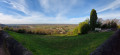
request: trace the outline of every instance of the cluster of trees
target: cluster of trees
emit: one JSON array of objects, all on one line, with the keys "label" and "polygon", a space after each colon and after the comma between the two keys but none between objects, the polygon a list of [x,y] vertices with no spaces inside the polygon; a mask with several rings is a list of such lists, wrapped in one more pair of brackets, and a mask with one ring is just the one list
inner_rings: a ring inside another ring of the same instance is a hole
[{"label": "cluster of trees", "polygon": [[119,21],[117,19],[109,20],[110,19],[103,21],[106,23],[103,23],[102,27],[101,25],[101,28],[106,29],[110,28],[113,29],[117,29],[118,27],[117,22]]},{"label": "cluster of trees", "polygon": [[91,13],[90,14],[90,20],[88,19],[83,22],[79,23],[79,26],[74,29],[73,34],[76,34],[74,35],[79,34],[85,34],[89,32],[90,31],[95,31],[95,28],[108,29],[117,29],[118,25],[117,24],[118,20],[116,19],[111,20],[113,19],[109,20],[107,20],[103,21],[102,19],[98,19],[97,14],[95,9],[92,9]]},{"label": "cluster of trees", "polygon": [[78,34],[85,34],[89,32],[91,29],[93,31],[95,28],[97,24],[97,14],[95,9],[92,9],[90,16],[90,20],[88,19],[83,22],[79,23],[79,26],[75,28],[73,32],[75,35]]}]

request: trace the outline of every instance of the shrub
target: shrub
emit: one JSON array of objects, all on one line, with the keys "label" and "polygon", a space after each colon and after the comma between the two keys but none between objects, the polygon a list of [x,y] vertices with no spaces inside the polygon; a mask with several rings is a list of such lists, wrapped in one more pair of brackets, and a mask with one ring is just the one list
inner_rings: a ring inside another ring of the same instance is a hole
[{"label": "shrub", "polygon": [[102,23],[99,21],[96,23],[96,27],[98,28],[101,28]]},{"label": "shrub", "polygon": [[75,28],[73,32],[75,35],[78,34],[84,34],[88,33],[88,32],[90,29],[89,21],[86,21],[79,23],[79,26]]},{"label": "shrub", "polygon": [[9,28],[10,31],[14,31],[13,30],[12,26],[11,28]]},{"label": "shrub", "polygon": [[[105,23],[102,26],[103,29],[106,29],[107,28],[117,29],[118,26],[117,26],[117,22],[113,20],[110,20],[108,21],[107,19],[105,24]],[[104,21],[105,22],[105,21]]]},{"label": "shrub", "polygon": [[108,28],[107,24],[104,24],[100,27],[104,29]]},{"label": "shrub", "polygon": [[7,30],[9,30],[9,28],[10,27],[6,26],[2,29]]},{"label": "shrub", "polygon": [[112,20],[111,23],[111,28],[117,28],[117,23],[116,22]]},{"label": "shrub", "polygon": [[120,29],[120,25],[119,24],[117,28]]},{"label": "shrub", "polygon": [[18,29],[18,31],[16,32],[21,33],[26,33],[26,30],[24,29]]},{"label": "shrub", "polygon": [[89,24],[84,24],[81,29],[81,34],[87,34],[90,29],[90,28]]},{"label": "shrub", "polygon": [[26,33],[30,34],[34,34],[31,30],[27,30]]},{"label": "shrub", "polygon": [[77,27],[73,30],[73,34],[76,35],[78,34],[78,27]]},{"label": "shrub", "polygon": [[73,32],[74,31],[70,31],[66,33],[68,34],[66,35],[74,35]]}]

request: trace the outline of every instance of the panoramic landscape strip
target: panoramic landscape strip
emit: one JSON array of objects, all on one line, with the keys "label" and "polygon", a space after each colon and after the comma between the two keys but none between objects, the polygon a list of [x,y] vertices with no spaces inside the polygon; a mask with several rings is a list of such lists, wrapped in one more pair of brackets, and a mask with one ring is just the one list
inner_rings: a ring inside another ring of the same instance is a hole
[{"label": "panoramic landscape strip", "polygon": [[120,0],[0,0],[0,55],[120,55]]}]

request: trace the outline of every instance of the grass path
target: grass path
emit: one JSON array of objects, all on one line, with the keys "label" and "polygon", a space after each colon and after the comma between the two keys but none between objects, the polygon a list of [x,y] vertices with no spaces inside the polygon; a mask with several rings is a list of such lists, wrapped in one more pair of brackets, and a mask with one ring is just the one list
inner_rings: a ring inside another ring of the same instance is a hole
[{"label": "grass path", "polygon": [[96,33],[92,33],[84,35],[72,36],[47,36],[43,35],[27,34],[22,34],[14,32],[8,31],[7,31],[8,33],[21,43],[27,48],[31,51],[32,51],[34,55],[88,55],[93,51],[107,39],[114,33],[112,32],[106,32]]}]

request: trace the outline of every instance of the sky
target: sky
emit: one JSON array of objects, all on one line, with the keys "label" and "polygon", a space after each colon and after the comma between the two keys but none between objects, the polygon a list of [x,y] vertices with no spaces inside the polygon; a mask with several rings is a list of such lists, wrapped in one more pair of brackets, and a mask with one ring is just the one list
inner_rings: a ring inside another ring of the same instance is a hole
[{"label": "sky", "polygon": [[91,10],[94,9],[97,11],[98,18],[101,18],[105,20],[106,19],[113,19],[115,18],[120,19],[120,0],[0,0],[0,23],[5,24],[77,24],[84,21],[85,20],[89,18]]}]

